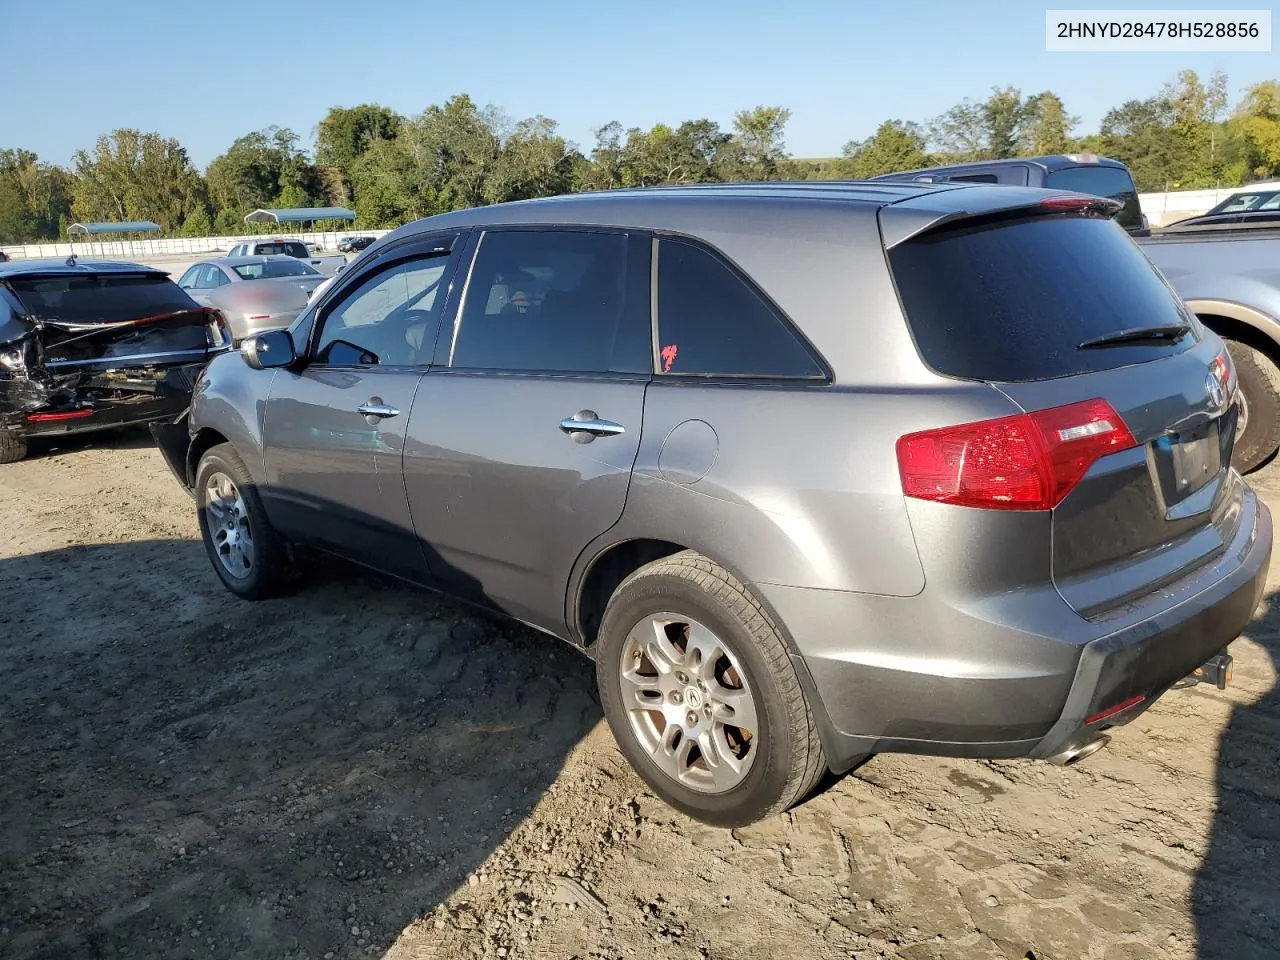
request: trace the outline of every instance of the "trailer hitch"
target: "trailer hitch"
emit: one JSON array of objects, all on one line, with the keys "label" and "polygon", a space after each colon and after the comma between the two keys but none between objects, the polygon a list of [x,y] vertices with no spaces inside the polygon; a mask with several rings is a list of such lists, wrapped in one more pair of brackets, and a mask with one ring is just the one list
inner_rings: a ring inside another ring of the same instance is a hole
[{"label": "trailer hitch", "polygon": [[1174,684],[1174,688],[1186,688],[1202,683],[1210,683],[1214,685],[1220,690],[1225,690],[1231,681],[1233,666],[1233,659],[1230,654],[1222,653],[1208,660],[1186,677]]}]

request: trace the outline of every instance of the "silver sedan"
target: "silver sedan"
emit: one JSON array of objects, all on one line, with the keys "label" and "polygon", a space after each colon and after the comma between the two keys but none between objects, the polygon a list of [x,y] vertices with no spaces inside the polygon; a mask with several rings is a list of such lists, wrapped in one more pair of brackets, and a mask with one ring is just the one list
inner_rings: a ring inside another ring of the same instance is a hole
[{"label": "silver sedan", "polygon": [[215,258],[193,264],[177,282],[196,302],[219,309],[226,318],[236,344],[249,335],[289,325],[306,306],[313,292],[327,278],[308,263],[286,255]]}]

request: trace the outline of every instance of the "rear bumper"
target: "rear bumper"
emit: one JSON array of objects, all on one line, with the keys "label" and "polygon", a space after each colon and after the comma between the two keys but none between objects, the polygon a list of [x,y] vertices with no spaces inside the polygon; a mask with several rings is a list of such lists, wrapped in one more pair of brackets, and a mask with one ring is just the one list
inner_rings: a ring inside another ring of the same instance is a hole
[{"label": "rear bumper", "polygon": [[[180,414],[189,402],[189,396],[178,395],[154,397],[138,400],[100,402],[88,415],[65,419],[44,420],[27,418],[13,420],[13,427],[24,436],[31,437],[55,436],[111,429],[172,419]],[[33,411],[36,418],[46,411]],[[48,411],[56,416],[58,411]]]},{"label": "rear bumper", "polygon": [[[839,771],[867,754],[892,751],[968,757],[1046,757],[1140,714],[1173,684],[1224,649],[1246,628],[1263,594],[1272,548],[1272,518],[1266,506],[1244,484],[1240,519],[1233,538],[1216,559],[1144,603],[1139,614],[1099,622],[1081,619],[1054,594],[1031,591],[961,610],[930,599],[928,588],[918,597],[902,598],[756,584],[756,589],[789,630],[797,650],[792,659],[811,696],[831,766]],[[1085,720],[1138,695],[1144,699],[1125,711],[1091,725]]]}]

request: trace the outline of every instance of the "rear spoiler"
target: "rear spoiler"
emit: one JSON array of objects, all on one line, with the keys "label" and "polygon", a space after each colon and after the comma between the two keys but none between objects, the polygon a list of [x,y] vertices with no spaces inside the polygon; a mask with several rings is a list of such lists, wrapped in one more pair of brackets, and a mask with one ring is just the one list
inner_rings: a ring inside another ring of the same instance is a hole
[{"label": "rear spoiler", "polygon": [[889,249],[931,230],[961,221],[1024,215],[1073,214],[1111,219],[1123,209],[1123,205],[1115,200],[1083,194],[1017,187],[974,185],[972,189],[960,189],[928,193],[881,207],[879,219],[884,247]]}]

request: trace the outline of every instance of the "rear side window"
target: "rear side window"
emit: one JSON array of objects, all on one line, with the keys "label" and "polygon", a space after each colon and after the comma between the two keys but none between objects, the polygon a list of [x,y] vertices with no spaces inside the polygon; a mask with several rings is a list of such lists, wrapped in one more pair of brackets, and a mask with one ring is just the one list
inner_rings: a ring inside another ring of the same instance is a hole
[{"label": "rear side window", "polygon": [[44,320],[68,323],[97,323],[129,320],[198,309],[190,297],[165,275],[86,275],[33,278],[15,278],[9,281],[12,290],[30,313]]},{"label": "rear side window", "polygon": [[724,262],[704,249],[682,241],[663,239],[659,244],[657,296],[659,371],[665,374],[744,377],[821,379],[825,376],[815,357],[782,316]]},{"label": "rear side window", "polygon": [[1114,219],[1123,227],[1130,229],[1141,226],[1141,211],[1135,186],[1129,172],[1123,168],[1103,166],[1078,166],[1055,171],[1047,175],[1045,183],[1048,188],[1060,189],[1108,198],[1123,204],[1123,208]]},{"label": "rear side window", "polygon": [[889,260],[912,334],[924,361],[940,374],[967,379],[1014,382],[1069,376],[1162,358],[1190,348],[1194,333],[1175,341],[1131,343],[1103,348],[1080,349],[1082,341],[1140,326],[1191,323],[1190,315],[1135,244],[1116,223],[1104,219],[1054,216],[938,229],[892,248]]}]

